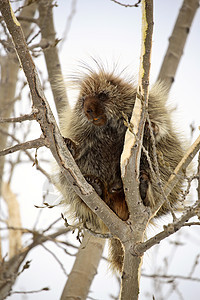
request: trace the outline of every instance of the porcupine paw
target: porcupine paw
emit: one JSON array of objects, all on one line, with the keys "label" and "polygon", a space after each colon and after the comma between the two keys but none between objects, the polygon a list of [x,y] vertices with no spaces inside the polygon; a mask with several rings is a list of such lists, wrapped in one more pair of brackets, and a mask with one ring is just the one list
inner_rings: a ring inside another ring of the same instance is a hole
[{"label": "porcupine paw", "polygon": [[120,179],[117,180],[113,183],[110,185],[108,189],[109,193],[119,193],[123,191],[123,184],[121,180],[122,179],[118,180]]},{"label": "porcupine paw", "polygon": [[63,138],[68,149],[74,158],[75,158],[76,154],[77,150],[76,152],[76,145],[71,139],[63,137]]},{"label": "porcupine paw", "polygon": [[85,178],[88,183],[95,189],[96,193],[100,196],[102,196],[103,192],[103,190],[104,186],[102,182],[98,177],[91,175],[84,175]]}]

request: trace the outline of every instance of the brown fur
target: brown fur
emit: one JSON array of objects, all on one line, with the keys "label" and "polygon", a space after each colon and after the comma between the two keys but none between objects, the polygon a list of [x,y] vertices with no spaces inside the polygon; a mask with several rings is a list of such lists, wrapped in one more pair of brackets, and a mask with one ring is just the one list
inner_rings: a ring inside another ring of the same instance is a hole
[{"label": "brown fur", "polygon": [[[61,131],[72,154],[76,162],[86,179],[95,189],[99,195],[122,220],[127,220],[129,215],[123,190],[123,185],[121,179],[120,162],[120,158],[123,148],[125,133],[127,129],[124,123],[122,112],[130,119],[135,101],[136,89],[133,83],[125,81],[113,73],[107,73],[100,67],[98,72],[90,70],[81,77],[76,79],[73,83],[80,91],[78,99],[75,106],[71,111],[67,110],[63,110],[61,121]],[[164,186],[172,172],[182,157],[183,152],[181,144],[171,122],[170,113],[166,106],[167,96],[167,92],[163,84],[159,83],[150,90],[149,105],[148,110],[155,137],[161,181]],[[72,187],[68,184],[60,172],[57,179],[57,185],[64,195],[64,202],[70,204],[70,210],[71,214],[86,226],[94,228],[103,232],[107,230],[103,223],[74,192]],[[149,205],[152,207],[161,196],[160,189],[157,183],[153,178],[145,155],[142,151],[140,170],[140,193],[145,205]],[[121,271],[123,260],[123,247],[118,239],[111,239],[111,258],[113,267]],[[143,144],[148,152],[154,168],[152,144],[148,123],[146,123],[144,134]],[[174,208],[179,200],[181,189],[181,182],[175,188],[169,196],[169,201]],[[165,202],[157,214],[161,215],[169,212]]]}]

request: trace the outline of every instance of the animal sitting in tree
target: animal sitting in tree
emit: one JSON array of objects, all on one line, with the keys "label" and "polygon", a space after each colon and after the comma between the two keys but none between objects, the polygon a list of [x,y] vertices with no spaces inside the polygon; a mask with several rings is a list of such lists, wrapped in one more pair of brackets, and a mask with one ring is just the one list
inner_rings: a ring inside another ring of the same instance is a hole
[{"label": "animal sitting in tree", "polygon": [[[128,208],[125,199],[121,177],[120,164],[120,159],[123,148],[125,135],[127,128],[124,121],[124,115],[130,120],[135,102],[136,94],[136,88],[133,83],[119,77],[113,72],[106,72],[103,67],[99,67],[98,71],[89,70],[80,77],[75,79],[73,83],[79,91],[79,95],[76,103],[74,109],[64,109],[61,116],[60,128],[65,141],[84,177],[94,188],[103,201],[125,222],[129,216]],[[162,83],[156,83],[150,91],[148,107],[148,112],[155,139],[161,184],[164,186],[175,168],[183,156],[183,148],[180,140],[172,124],[170,111],[166,105],[168,94],[166,89]],[[89,208],[74,191],[60,171],[56,180],[58,189],[63,193],[65,203],[69,204],[71,214],[88,228],[92,228],[99,232],[106,232],[107,228],[99,217],[94,213]],[[140,164],[140,195],[145,205],[153,207],[161,196],[160,188],[152,175],[146,155],[142,150]],[[110,241],[110,258],[113,268],[122,271],[123,259],[123,247],[120,241],[113,237]],[[153,166],[154,167],[152,143],[153,143],[148,122],[146,122],[144,131],[143,146],[147,150]],[[183,183],[179,182],[168,197],[171,207],[175,207],[179,201]],[[168,213],[168,207],[165,202],[157,213],[157,216]]]}]

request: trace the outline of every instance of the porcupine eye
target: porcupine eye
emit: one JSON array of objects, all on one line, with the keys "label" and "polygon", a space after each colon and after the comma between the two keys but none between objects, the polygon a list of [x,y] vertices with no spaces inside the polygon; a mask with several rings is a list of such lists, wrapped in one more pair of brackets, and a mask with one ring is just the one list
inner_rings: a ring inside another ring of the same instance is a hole
[{"label": "porcupine eye", "polygon": [[98,94],[98,99],[104,101],[107,99],[108,99],[108,97],[107,93],[103,92],[102,92]]}]

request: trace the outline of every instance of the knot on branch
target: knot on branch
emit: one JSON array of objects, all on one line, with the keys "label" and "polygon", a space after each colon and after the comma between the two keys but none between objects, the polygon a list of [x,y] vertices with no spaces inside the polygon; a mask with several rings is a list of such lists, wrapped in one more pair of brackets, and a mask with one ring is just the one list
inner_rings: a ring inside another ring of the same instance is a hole
[{"label": "knot on branch", "polygon": [[137,242],[139,243],[132,243],[130,247],[130,251],[131,255],[139,257],[142,257],[144,253],[143,249],[139,246],[142,245],[142,242]]},{"label": "knot on branch", "polygon": [[164,225],[163,228],[166,233],[170,235],[171,234],[176,232],[179,228],[180,227],[175,224],[171,223],[172,224]]}]

